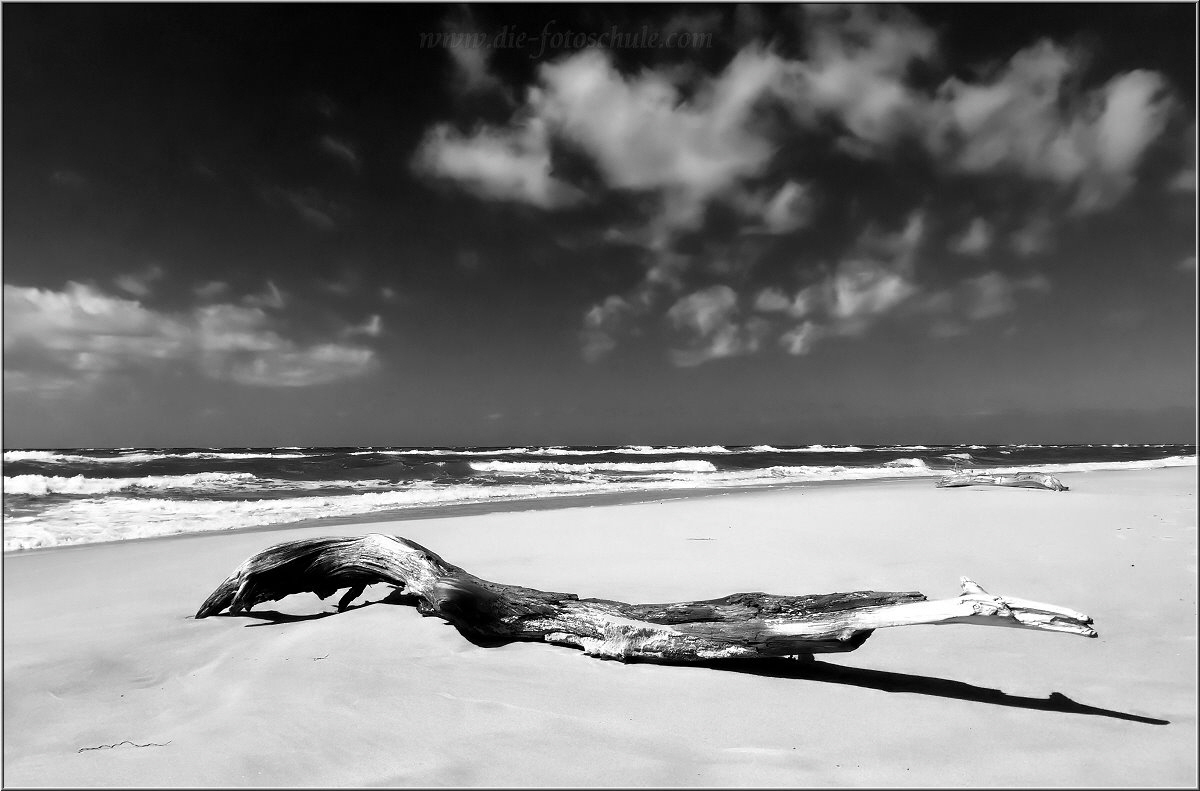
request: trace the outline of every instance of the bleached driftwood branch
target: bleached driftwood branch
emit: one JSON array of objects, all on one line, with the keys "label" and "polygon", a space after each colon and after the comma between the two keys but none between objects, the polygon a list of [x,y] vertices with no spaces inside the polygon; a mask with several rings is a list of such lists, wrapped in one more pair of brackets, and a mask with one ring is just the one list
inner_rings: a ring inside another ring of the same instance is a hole
[{"label": "bleached driftwood branch", "polygon": [[942,478],[937,481],[937,487],[942,488],[957,487],[975,485],[989,485],[1028,488],[1039,488],[1057,491],[1067,491],[1068,487],[1061,483],[1056,477],[1046,474],[1031,472],[1021,472],[1010,474],[976,473],[968,473],[964,472]]},{"label": "bleached driftwood branch", "polygon": [[713,600],[662,604],[631,604],[495,583],[474,576],[413,541],[380,533],[354,538],[319,538],[280,543],[249,558],[208,597],[195,616],[202,619],[228,609],[232,614],[298,592],[313,592],[323,599],[343,588],[350,588],[338,604],[342,610],[371,583],[388,583],[415,598],[419,613],[441,617],[475,640],[542,641],[581,648],[589,655],[620,659],[645,658],[682,662],[729,658],[774,657],[855,650],[878,628],[927,624],[968,623],[1058,631],[1090,637],[1097,636],[1087,615],[1057,606],[989,594],[964,576],[960,597],[929,602],[922,593],[865,591],[799,596],[741,593]]}]

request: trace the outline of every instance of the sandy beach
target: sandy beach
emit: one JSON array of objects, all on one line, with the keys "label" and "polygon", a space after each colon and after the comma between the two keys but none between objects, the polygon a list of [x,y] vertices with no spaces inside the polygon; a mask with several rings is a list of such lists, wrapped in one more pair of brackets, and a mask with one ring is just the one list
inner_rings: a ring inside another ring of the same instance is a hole
[{"label": "sandy beach", "polygon": [[[1063,474],[1070,492],[990,488],[939,490],[928,480],[809,486],[622,505],[583,506],[329,527],[204,535],[7,554],[4,559],[4,784],[8,786],[472,786],[1190,786],[1196,784],[1196,470],[1189,468]],[[244,617],[191,618],[200,603],[245,557],[276,542],[312,535],[358,535],[369,531],[405,535],[485,579],[634,602],[705,599],[745,590],[789,594],[861,590],[920,590],[932,599],[957,596],[959,575],[969,575],[990,591],[1077,608],[1093,616],[1100,638],[959,625],[878,630],[859,650],[809,664],[770,659],[723,669],[605,662],[570,649],[533,643],[477,648],[446,623],[384,600],[388,588],[368,588],[364,606],[333,615],[334,601],[296,595]]]}]

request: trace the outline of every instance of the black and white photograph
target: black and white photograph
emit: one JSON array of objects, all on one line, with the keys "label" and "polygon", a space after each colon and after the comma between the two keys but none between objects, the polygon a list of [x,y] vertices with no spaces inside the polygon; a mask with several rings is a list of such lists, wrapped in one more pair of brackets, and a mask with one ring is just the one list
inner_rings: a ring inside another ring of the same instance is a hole
[{"label": "black and white photograph", "polygon": [[936,3],[4,3],[0,11],[3,340],[3,787],[1194,788],[1197,783],[1197,4],[1192,2]]}]

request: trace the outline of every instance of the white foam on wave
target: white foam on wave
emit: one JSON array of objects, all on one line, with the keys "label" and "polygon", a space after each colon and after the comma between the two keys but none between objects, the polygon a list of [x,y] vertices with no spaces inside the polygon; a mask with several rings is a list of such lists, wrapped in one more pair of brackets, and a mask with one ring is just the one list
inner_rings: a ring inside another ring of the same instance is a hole
[{"label": "white foam on wave", "polygon": [[577,473],[582,474],[602,472],[649,473],[662,471],[696,473],[716,472],[716,468],[711,462],[700,460],[681,460],[657,462],[606,462],[584,463],[493,461],[487,462],[470,462],[471,469],[480,472],[519,474],[544,473]]},{"label": "white foam on wave", "polygon": [[943,454],[941,458],[949,459],[968,460],[968,461],[974,459],[970,453],[963,452],[961,453],[953,453]]},{"label": "white foam on wave", "polygon": [[534,452],[524,446],[517,448],[487,449],[463,449],[457,450],[451,449],[429,448],[395,449],[378,449],[353,451],[348,455],[386,455],[409,456],[482,456],[505,455],[519,455]]},{"label": "white foam on wave", "polygon": [[4,462],[9,463],[24,461],[53,461],[60,455],[52,451],[38,451],[16,450],[14,451],[4,451],[3,456]]},{"label": "white foam on wave", "polygon": [[91,463],[106,464],[135,463],[181,459],[215,459],[226,460],[308,458],[314,454],[297,453],[222,451],[196,451],[184,453],[138,451],[134,450],[111,456],[100,456],[64,453],[52,451],[5,451],[3,457],[6,463],[26,461],[53,463]]},{"label": "white foam on wave", "polygon": [[86,496],[126,492],[143,492],[169,490],[191,490],[202,496],[203,492],[310,491],[325,489],[359,489],[396,487],[396,482],[382,479],[340,480],[291,480],[259,477],[249,472],[234,473],[207,472],[203,473],[119,478],[76,476],[47,476],[31,474],[4,477],[4,491],[6,495],[21,495],[40,497],[54,494]]},{"label": "white foam on wave", "polygon": [[35,517],[8,517],[4,537],[4,551],[73,544],[101,542],[292,523],[316,518],[359,516],[407,507],[586,494],[600,490],[597,484],[520,484],[484,487],[464,485],[440,487],[422,481],[406,488],[360,494],[251,500],[175,499],[114,497],[76,500],[50,507]]},{"label": "white foam on wave", "polygon": [[245,483],[257,478],[251,473],[236,473],[207,472],[193,474],[139,477],[135,478],[92,478],[81,475],[69,476],[47,476],[31,474],[4,477],[4,491],[6,495],[19,494],[35,496],[44,496],[50,494],[74,494],[79,495],[102,494],[135,489],[211,489]]},{"label": "white foam on wave", "polygon": [[699,446],[669,446],[627,445],[613,448],[573,448],[566,446],[552,446],[539,448],[529,452],[536,455],[565,456],[586,455],[616,454],[623,455],[641,455],[716,454],[727,454],[736,452],[724,446],[717,445]]},{"label": "white foam on wave", "polygon": [[[382,486],[383,490],[354,494],[309,494],[285,498],[220,500],[203,497],[173,498],[147,496],[127,497],[120,490],[51,505],[34,516],[16,515],[5,518],[4,551],[20,549],[272,525],[322,518],[363,516],[412,507],[573,496],[604,492],[685,490],[724,487],[750,488],[793,483],[941,476],[945,471],[933,470],[918,458],[905,458],[877,466],[780,465],[764,469],[718,471],[707,462],[692,462],[707,466],[694,469],[674,463],[640,465],[638,478],[605,476],[601,465],[558,465],[574,473],[591,466],[594,479],[483,485],[465,482],[451,484],[422,481],[398,485],[383,481],[276,482],[280,485],[299,488],[330,486]],[[1175,456],[1155,460],[1029,465],[978,469],[996,473],[1031,471],[1054,473],[1188,466],[1196,466],[1196,456]],[[272,480],[247,480],[248,486],[269,488]],[[535,464],[531,462],[476,462],[471,464]],[[157,480],[194,476],[151,476]],[[130,481],[139,479],[90,479],[94,481]],[[228,479],[235,487],[239,478]]]},{"label": "white foam on wave", "polygon": [[924,470],[929,469],[927,464],[922,459],[915,458],[903,458],[897,459],[884,463],[882,466],[886,468],[912,468]]},{"label": "white foam on wave", "polygon": [[863,448],[856,446],[828,446],[818,444],[800,447],[785,448],[769,445],[757,445],[750,448],[750,452],[798,453],[851,453],[864,452]]},{"label": "white foam on wave", "polygon": [[774,467],[763,470],[700,472],[664,469],[659,464],[659,471],[641,479],[522,483],[482,486],[464,483],[447,485],[422,481],[374,493],[301,496],[281,499],[235,500],[109,497],[82,499],[54,505],[34,517],[20,516],[7,518],[4,539],[5,551],[73,544],[101,542],[292,523],[319,518],[364,516],[415,507],[577,496],[605,492],[663,491],[733,487],[759,487],[795,482],[864,479],[928,474],[929,470],[814,466]]}]

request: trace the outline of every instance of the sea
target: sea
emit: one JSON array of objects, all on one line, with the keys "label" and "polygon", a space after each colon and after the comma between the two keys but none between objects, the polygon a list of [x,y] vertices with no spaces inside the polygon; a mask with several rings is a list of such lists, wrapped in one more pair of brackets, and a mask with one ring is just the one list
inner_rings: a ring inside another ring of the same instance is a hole
[{"label": "sea", "polygon": [[7,552],[69,545],[311,522],[370,521],[453,512],[463,506],[521,507],[532,503],[612,493],[652,498],[695,491],[817,484],[826,482],[904,478],[937,478],[955,470],[1066,472],[1196,466],[1195,445],[916,445],[523,447],[346,447],[43,449],[6,450],[3,454],[3,549]]}]

